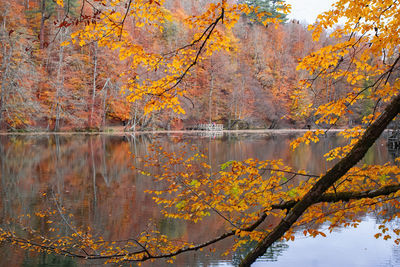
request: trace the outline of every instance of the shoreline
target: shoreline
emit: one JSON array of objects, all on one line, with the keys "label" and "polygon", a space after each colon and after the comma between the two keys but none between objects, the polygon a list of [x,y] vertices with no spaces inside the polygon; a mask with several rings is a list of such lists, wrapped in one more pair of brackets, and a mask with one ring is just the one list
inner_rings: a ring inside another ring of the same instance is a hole
[{"label": "shoreline", "polygon": [[[60,132],[48,132],[44,131],[30,132],[0,132],[0,136],[19,135],[84,135],[112,135],[119,136],[128,135],[157,134],[197,134],[201,133],[206,134],[223,134],[227,133],[250,134],[280,134],[303,133],[310,131],[323,130],[328,132],[337,133],[346,130],[346,128],[340,129],[299,129],[289,128],[287,129],[265,129],[243,130],[230,130],[214,131],[192,130],[170,130],[142,131],[98,131]],[[389,129],[385,129],[386,132]]]}]

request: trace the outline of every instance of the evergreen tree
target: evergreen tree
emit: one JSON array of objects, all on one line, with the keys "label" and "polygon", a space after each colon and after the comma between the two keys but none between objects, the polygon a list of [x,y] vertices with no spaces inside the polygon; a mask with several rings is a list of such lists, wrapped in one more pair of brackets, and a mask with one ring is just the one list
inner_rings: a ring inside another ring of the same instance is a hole
[{"label": "evergreen tree", "polygon": [[260,23],[267,18],[275,17],[280,18],[284,21],[288,20],[286,19],[287,15],[281,12],[277,11],[278,8],[282,7],[281,1],[277,0],[242,0],[242,2],[252,7],[258,7],[258,13],[263,12],[269,13],[261,18],[256,17],[258,15],[253,12],[248,15],[248,17]]}]

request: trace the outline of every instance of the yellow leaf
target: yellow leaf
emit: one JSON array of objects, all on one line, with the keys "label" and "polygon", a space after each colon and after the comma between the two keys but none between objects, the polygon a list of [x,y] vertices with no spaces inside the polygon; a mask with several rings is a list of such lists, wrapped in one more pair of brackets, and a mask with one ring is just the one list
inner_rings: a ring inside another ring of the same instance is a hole
[{"label": "yellow leaf", "polygon": [[56,0],[56,2],[59,6],[64,7],[64,5],[63,0]]}]

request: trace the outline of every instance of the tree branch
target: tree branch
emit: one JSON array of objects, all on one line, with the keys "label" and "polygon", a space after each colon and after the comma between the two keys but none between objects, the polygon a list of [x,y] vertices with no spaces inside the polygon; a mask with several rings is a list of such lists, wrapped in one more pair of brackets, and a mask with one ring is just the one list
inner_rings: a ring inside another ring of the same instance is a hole
[{"label": "tree branch", "polygon": [[303,213],[312,205],[320,201],[324,192],[351,169],[355,165],[362,159],[368,150],[379,137],[387,126],[397,115],[400,111],[400,95],[397,95],[386,108],[379,118],[369,127],[361,138],[356,144],[351,151],[321,178],[309,191],[301,200],[294,205],[285,218],[282,219],[278,226],[265,237],[242,261],[240,266],[249,266],[256,261],[258,257],[262,256],[271,245],[282,237],[292,226]]},{"label": "tree branch", "polygon": [[176,80],[174,84],[170,87],[166,89],[161,93],[153,95],[154,96],[160,96],[165,93],[173,89],[180,84],[191,68],[196,65],[202,52],[205,47],[206,44],[210,38],[215,28],[219,22],[223,20],[224,16],[224,9],[222,8],[220,16],[216,18],[214,22],[210,24],[207,28],[199,38],[199,39],[192,41],[192,43],[187,46],[191,46],[198,42],[205,36],[204,40],[201,44],[198,50],[194,59],[191,63]]},{"label": "tree branch", "polygon": [[[365,198],[373,198],[382,196],[386,196],[396,192],[400,190],[400,183],[395,185],[391,185],[383,187],[376,189],[358,192],[356,191],[341,192],[333,193],[326,193],[322,195],[318,202],[314,203],[314,204],[326,202],[327,203],[332,203],[341,201],[346,202],[353,200],[357,200]],[[276,205],[272,205],[272,209],[280,209],[282,210],[287,209],[289,210],[295,206],[299,201],[292,200]]]},{"label": "tree branch", "polygon": [[[230,237],[236,235],[237,232],[250,232],[254,230],[264,222],[268,215],[264,212],[255,222],[248,226],[233,230],[222,234],[215,238],[200,244],[191,246],[188,246],[171,253],[156,255],[151,255],[147,249],[135,239],[128,239],[135,241],[142,249],[138,251],[127,253],[121,253],[110,255],[89,254],[81,255],[65,249],[61,249],[53,247],[50,245],[39,244],[28,240],[11,236],[7,236],[7,240],[11,243],[12,242],[23,244],[29,244],[34,247],[36,247],[44,251],[51,251],[55,253],[59,253],[69,257],[91,259],[91,260],[102,259],[122,258],[145,253],[144,256],[135,260],[127,260],[130,261],[138,261],[143,262],[151,259],[170,258],[186,252],[195,251],[211,245]],[[372,190],[368,190],[359,192],[355,191],[323,194],[318,202],[312,203],[314,204],[326,202],[332,203],[342,201],[356,200],[366,198],[372,198],[389,195],[400,190],[400,184],[395,184]],[[272,206],[272,209],[290,210],[301,201],[288,201],[284,203]]]}]

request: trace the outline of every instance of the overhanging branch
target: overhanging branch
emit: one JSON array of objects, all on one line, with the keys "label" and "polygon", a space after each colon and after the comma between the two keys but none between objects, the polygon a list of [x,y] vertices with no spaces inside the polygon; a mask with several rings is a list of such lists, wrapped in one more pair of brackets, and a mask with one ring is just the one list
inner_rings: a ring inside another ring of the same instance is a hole
[{"label": "overhanging branch", "polygon": [[[390,185],[382,187],[378,189],[369,190],[365,191],[352,191],[333,193],[326,193],[322,195],[318,202],[313,204],[324,203],[332,203],[341,201],[346,202],[353,200],[357,200],[367,198],[372,198],[390,195],[390,194],[395,193],[400,190],[400,183],[395,185]],[[295,206],[299,201],[292,200],[281,204],[272,206],[272,209],[279,209],[283,210],[285,209],[289,210]]]},{"label": "overhanging branch", "polygon": [[344,175],[363,158],[368,150],[379,137],[387,126],[397,115],[400,111],[400,95],[396,95],[381,115],[366,131],[350,152],[322,177],[308,192],[301,200],[297,202],[289,212],[286,217],[282,219],[278,226],[265,237],[243,260],[239,266],[249,266],[256,261],[258,257],[262,256],[271,245],[282,237],[292,226],[303,213],[312,205],[320,201],[325,191]]},{"label": "overhanging branch", "polygon": [[[101,260],[123,258],[135,255],[144,254],[143,257],[140,257],[134,260],[127,260],[130,261],[139,261],[141,262],[153,259],[170,258],[191,251],[195,251],[214,244],[220,241],[235,235],[238,232],[249,232],[253,231],[263,223],[267,217],[267,213],[262,213],[257,221],[248,226],[236,229],[226,232],[214,238],[203,243],[182,248],[170,253],[155,255],[150,254],[146,248],[141,244],[134,240],[141,248],[141,250],[128,253],[118,253],[110,255],[88,254],[83,255],[66,249],[61,250],[50,245],[36,243],[26,239],[16,237],[11,235],[6,238],[8,242],[24,245],[28,244],[41,250],[56,253],[75,258],[81,258],[94,260],[99,259]],[[318,202],[312,204],[325,203],[333,203],[342,201],[346,202],[351,200],[355,200],[367,198],[373,198],[387,196],[400,190],[400,184],[393,185],[385,186],[378,189],[362,191],[352,191],[335,193],[327,193],[322,195]],[[271,209],[278,209],[282,210],[286,209],[291,210],[299,201],[292,200],[278,205],[273,205]]]}]

